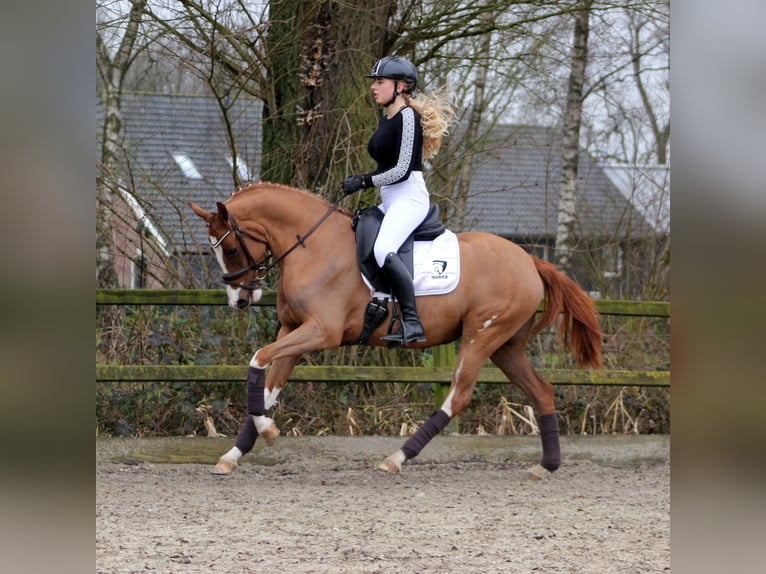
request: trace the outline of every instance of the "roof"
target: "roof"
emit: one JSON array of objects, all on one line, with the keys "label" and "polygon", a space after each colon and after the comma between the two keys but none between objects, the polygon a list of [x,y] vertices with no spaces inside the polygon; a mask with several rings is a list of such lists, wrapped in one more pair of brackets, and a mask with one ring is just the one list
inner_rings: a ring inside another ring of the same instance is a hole
[{"label": "roof", "polygon": [[[211,210],[214,201],[224,200],[235,187],[225,124],[218,103],[208,96],[125,93],[122,100],[122,118],[125,131],[125,150],[131,166],[131,192],[140,208],[136,216],[150,219],[158,237],[165,237],[177,252],[196,252],[206,241],[204,226],[198,225],[188,205],[191,200]],[[538,239],[554,237],[560,180],[561,138],[556,129],[538,126],[501,125],[494,127],[487,138],[483,151],[476,155],[464,229],[483,230],[511,238]],[[582,150],[580,158],[577,210],[580,236],[613,236],[620,225],[634,236],[646,235],[651,229],[642,214],[635,209],[591,157]],[[241,96],[231,105],[232,131],[240,155],[250,172],[242,181],[257,180],[261,162],[261,142],[262,102]],[[102,123],[103,108],[97,102],[97,118],[99,129]]]},{"label": "roof", "polygon": [[[560,131],[548,127],[523,125],[497,125],[489,133],[483,153],[475,155],[473,175],[466,207],[466,228],[491,232],[512,238],[539,239],[555,237],[559,191],[561,186],[561,162],[562,148]],[[579,156],[578,177],[578,196],[576,202],[578,235],[593,237],[613,236],[618,228],[624,231],[618,235],[635,237],[647,234],[650,229],[643,215],[634,209],[602,169],[588,153],[581,149]]]},{"label": "roof", "polygon": [[602,167],[609,178],[627,199],[642,212],[649,223],[655,231],[665,234],[670,234],[670,173],[669,166],[663,165],[637,166],[615,165],[606,165]]},{"label": "roof", "polygon": [[[124,93],[122,97],[122,120],[125,132],[125,152],[130,163],[132,180],[128,189],[162,235],[166,236],[177,251],[197,251],[199,242],[206,242],[204,226],[189,223],[194,216],[187,203],[193,201],[212,209],[212,202],[225,199],[235,187],[231,154],[224,117],[216,100],[208,96]],[[242,172],[241,181],[257,180],[261,161],[261,141],[262,105],[259,100],[241,97],[231,104],[229,114]],[[100,139],[103,119],[103,108],[99,100],[97,104],[98,135]]]}]

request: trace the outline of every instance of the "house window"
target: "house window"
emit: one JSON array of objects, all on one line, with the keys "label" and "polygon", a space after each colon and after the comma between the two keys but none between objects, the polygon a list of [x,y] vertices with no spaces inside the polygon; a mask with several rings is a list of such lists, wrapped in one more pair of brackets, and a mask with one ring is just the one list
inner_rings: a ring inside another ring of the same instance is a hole
[{"label": "house window", "polygon": [[601,248],[602,253],[603,275],[606,278],[614,278],[622,276],[623,264],[623,252],[622,247],[618,244],[609,244]]},{"label": "house window", "polygon": [[173,154],[173,157],[179,167],[188,179],[203,179],[193,162],[187,154],[179,152]]},{"label": "house window", "polygon": [[136,289],[144,288],[145,272],[146,265],[142,249],[137,249],[135,258],[131,259],[131,288]]},{"label": "house window", "polygon": [[[252,177],[250,173],[247,165],[245,161],[241,156],[237,156],[236,161],[236,166],[238,177],[241,182],[247,182],[252,181]],[[230,167],[234,168],[234,159],[230,156],[226,157],[228,163]]]}]

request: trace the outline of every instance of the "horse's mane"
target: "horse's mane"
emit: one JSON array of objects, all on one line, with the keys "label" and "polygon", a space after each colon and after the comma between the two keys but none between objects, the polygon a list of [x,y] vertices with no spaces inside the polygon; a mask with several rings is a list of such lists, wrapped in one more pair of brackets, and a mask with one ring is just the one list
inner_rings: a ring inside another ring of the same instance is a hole
[{"label": "horse's mane", "polygon": [[[260,188],[267,188],[287,192],[299,194],[313,201],[320,202],[326,208],[330,207],[330,202],[320,195],[301,188],[294,187],[284,184],[260,181],[254,182],[249,182],[246,186],[238,188],[231,193],[232,197],[239,195],[239,194],[251,191],[255,191]],[[336,206],[336,210],[348,216],[354,215],[349,210]]]}]

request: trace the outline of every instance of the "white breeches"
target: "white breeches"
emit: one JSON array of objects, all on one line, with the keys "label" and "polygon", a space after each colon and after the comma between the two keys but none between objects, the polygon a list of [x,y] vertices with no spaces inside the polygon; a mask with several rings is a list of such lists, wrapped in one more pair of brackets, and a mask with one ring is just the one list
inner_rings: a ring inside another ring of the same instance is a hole
[{"label": "white breeches", "polygon": [[381,187],[380,191],[382,203],[378,207],[385,214],[374,247],[374,256],[379,267],[383,267],[386,255],[397,251],[407,238],[414,230],[427,216],[430,203],[429,194],[421,171],[412,171],[408,179],[400,183]]}]

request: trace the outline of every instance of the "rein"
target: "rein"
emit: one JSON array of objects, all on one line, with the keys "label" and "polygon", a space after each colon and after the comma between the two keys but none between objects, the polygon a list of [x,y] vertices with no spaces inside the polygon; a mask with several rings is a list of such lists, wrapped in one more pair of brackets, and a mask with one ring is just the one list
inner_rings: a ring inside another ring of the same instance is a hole
[{"label": "rein", "polygon": [[[233,230],[240,245],[244,251],[247,259],[248,265],[236,271],[222,274],[222,279],[225,284],[253,291],[261,287],[261,282],[268,272],[278,265],[282,260],[299,246],[306,247],[305,242],[337,208],[343,195],[332,204],[321,218],[302,236],[296,234],[296,242],[277,258],[271,261],[272,255],[270,254],[260,261],[254,260],[242,236],[245,236],[268,247],[268,242],[239,227],[233,215],[229,214],[229,223],[231,227],[212,247],[217,247]],[[256,269],[256,275],[247,285],[233,282],[252,269]]]}]

